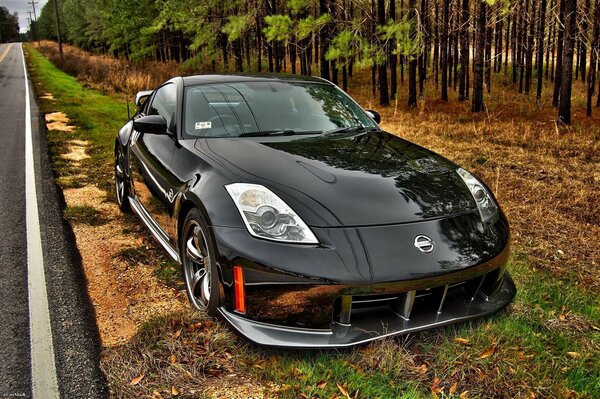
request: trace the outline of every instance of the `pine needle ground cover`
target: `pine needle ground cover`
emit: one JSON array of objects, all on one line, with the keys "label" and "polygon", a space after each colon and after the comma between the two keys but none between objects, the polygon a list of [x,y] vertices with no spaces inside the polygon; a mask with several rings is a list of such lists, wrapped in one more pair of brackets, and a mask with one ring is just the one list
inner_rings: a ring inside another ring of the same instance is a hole
[{"label": "pine needle ground cover", "polygon": [[[128,303],[125,314],[133,323],[126,332],[111,330],[108,324],[98,324],[103,342],[102,366],[114,397],[242,397],[322,398],[519,397],[600,397],[600,283],[598,238],[600,234],[600,109],[592,119],[585,118],[584,88],[579,82],[574,85],[574,124],[568,128],[557,128],[555,110],[547,103],[536,104],[533,98],[515,94],[508,77],[496,75],[493,90],[486,98],[487,113],[472,115],[469,103],[458,103],[451,90],[449,103],[441,102],[432,83],[414,111],[405,107],[406,99],[402,85],[397,103],[383,109],[375,105],[367,72],[353,77],[349,91],[364,107],[381,111],[385,129],[434,150],[478,174],[494,190],[511,223],[513,248],[510,269],[519,290],[514,303],[504,312],[483,320],[375,342],[369,345],[342,351],[287,351],[259,348],[236,337],[221,323],[188,309],[176,267],[161,257],[161,249],[149,237],[134,247],[124,247],[112,260],[120,262],[118,290],[127,278],[144,278],[139,287],[173,295],[164,297],[150,296],[145,304]],[[104,93],[85,87],[83,83],[59,70],[31,46],[27,46],[28,60],[39,97],[50,92],[40,103],[43,112],[63,111],[77,128],[74,132],[48,131],[47,136],[57,179],[65,190],[93,186],[105,191],[104,199],[92,209],[79,207],[65,213],[76,232],[78,246],[97,238],[77,235],[77,224],[91,224],[94,230],[107,225],[127,235],[148,236],[135,218],[114,217],[104,207],[115,207],[112,178],[114,134],[126,119],[125,101],[111,91]],[[73,139],[88,141],[87,157],[74,164],[61,156]],[[88,288],[99,319],[106,313],[90,282]],[[121,295],[124,299],[144,295],[131,283]],[[160,303],[155,313],[142,310]]]}]

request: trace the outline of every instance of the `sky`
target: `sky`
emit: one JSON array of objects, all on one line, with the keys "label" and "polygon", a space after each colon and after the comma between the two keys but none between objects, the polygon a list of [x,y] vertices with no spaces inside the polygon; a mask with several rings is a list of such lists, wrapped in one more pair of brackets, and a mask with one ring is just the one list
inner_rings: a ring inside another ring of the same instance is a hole
[{"label": "sky", "polygon": [[[18,11],[20,31],[23,33],[28,30],[28,26],[27,19],[30,15],[26,11],[32,10],[31,6],[28,2],[28,0],[0,0],[0,6],[5,7],[9,10],[11,14]],[[35,5],[36,9],[37,16],[39,17],[39,12],[48,0],[37,0]]]}]

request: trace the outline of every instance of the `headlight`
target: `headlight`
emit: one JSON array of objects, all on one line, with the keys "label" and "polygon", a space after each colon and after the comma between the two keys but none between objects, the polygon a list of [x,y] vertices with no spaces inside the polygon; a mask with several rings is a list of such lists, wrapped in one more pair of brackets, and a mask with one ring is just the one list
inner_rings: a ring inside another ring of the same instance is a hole
[{"label": "headlight", "polygon": [[295,212],[276,195],[264,186],[253,184],[235,183],[225,186],[236,205],[250,234],[256,237],[277,241],[312,244],[317,244],[318,240],[313,233]]},{"label": "headlight", "polygon": [[486,224],[494,221],[498,214],[498,208],[491,195],[481,182],[467,171],[461,168],[458,168],[457,172],[469,189],[476,203],[483,223]]}]

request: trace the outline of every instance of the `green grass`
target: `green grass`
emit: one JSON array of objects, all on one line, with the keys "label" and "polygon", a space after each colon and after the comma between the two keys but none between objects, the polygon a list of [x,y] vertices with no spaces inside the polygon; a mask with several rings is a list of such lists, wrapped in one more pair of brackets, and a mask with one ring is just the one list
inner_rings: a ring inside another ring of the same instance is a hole
[{"label": "green grass", "polygon": [[63,174],[73,173],[73,169],[68,169],[68,163],[60,159],[59,154],[64,147],[66,138],[74,138],[92,141],[92,146],[86,151],[91,158],[82,164],[91,179],[103,189],[112,192],[112,170],[114,142],[117,133],[127,119],[127,113],[126,102],[118,98],[104,95],[97,91],[85,87],[73,77],[64,73],[56,67],[42,55],[30,46],[26,45],[25,49],[31,76],[35,84],[35,89],[38,94],[46,92],[52,93],[55,99],[51,100],[39,99],[40,107],[43,112],[63,111],[67,114],[73,124],[78,127],[74,133],[67,133],[56,131],[49,131],[47,138],[52,156],[54,171]]},{"label": "green grass", "polygon": [[[197,377],[197,359],[213,365],[205,356],[222,356],[225,351],[234,354],[235,368],[264,382],[272,381],[280,386],[277,396],[288,398],[309,397],[326,398],[343,396],[337,384],[358,398],[415,398],[432,396],[432,386],[438,397],[455,397],[467,391],[466,397],[568,397],[574,395],[589,398],[600,397],[600,334],[597,324],[600,319],[600,300],[593,292],[575,284],[576,276],[558,275],[534,268],[527,254],[528,249],[517,244],[511,259],[510,270],[518,289],[515,301],[507,310],[482,320],[375,342],[367,346],[341,351],[286,351],[263,349],[246,343],[218,327],[218,342],[211,338],[211,329],[203,332],[202,339],[219,344],[214,353],[205,351],[206,342],[192,340],[178,352],[178,358],[188,356],[190,362],[181,362],[182,372],[170,373],[171,365],[150,359],[164,358],[176,343],[175,332],[188,325],[205,319],[177,314],[150,320],[132,341],[117,348],[112,348],[103,361],[111,386],[119,392],[123,389],[133,396],[147,394],[148,385],[128,387],[127,382],[142,370],[147,370],[146,384],[167,388],[188,371]],[[81,164],[91,181],[112,192],[112,155],[115,134],[126,118],[125,102],[84,87],[73,78],[60,71],[28,45],[27,53],[33,79],[39,92],[52,92],[56,101],[41,100],[43,111],[63,110],[80,129],[69,137],[91,140],[90,159]],[[175,284],[180,275],[171,264],[162,261],[157,275],[162,284]],[[52,151],[62,148],[66,133],[48,132]],[[144,262],[141,251],[133,249],[121,256]],[[54,167],[65,173],[74,173],[57,158]],[[137,228],[126,221],[123,230],[138,232]],[[456,338],[468,340],[467,344],[457,342]],[[486,162],[483,154],[476,162]]]}]

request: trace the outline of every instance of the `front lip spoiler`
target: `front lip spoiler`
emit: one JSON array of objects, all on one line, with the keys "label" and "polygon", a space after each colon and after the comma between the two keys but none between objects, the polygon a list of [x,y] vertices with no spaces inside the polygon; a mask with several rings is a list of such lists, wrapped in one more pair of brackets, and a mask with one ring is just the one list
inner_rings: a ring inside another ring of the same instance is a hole
[{"label": "front lip spoiler", "polygon": [[415,312],[409,320],[396,317],[373,318],[356,325],[344,326],[333,322],[331,330],[295,328],[263,323],[247,319],[228,311],[221,306],[218,310],[221,316],[240,334],[251,341],[260,345],[287,348],[342,348],[366,343],[381,338],[429,329],[441,326],[475,319],[495,313],[509,304],[516,294],[516,289],[511,277],[507,272],[504,277],[502,285],[496,294],[492,298],[486,299],[481,294],[472,300],[458,299],[446,302],[444,306],[446,310],[434,317],[429,314]]}]

